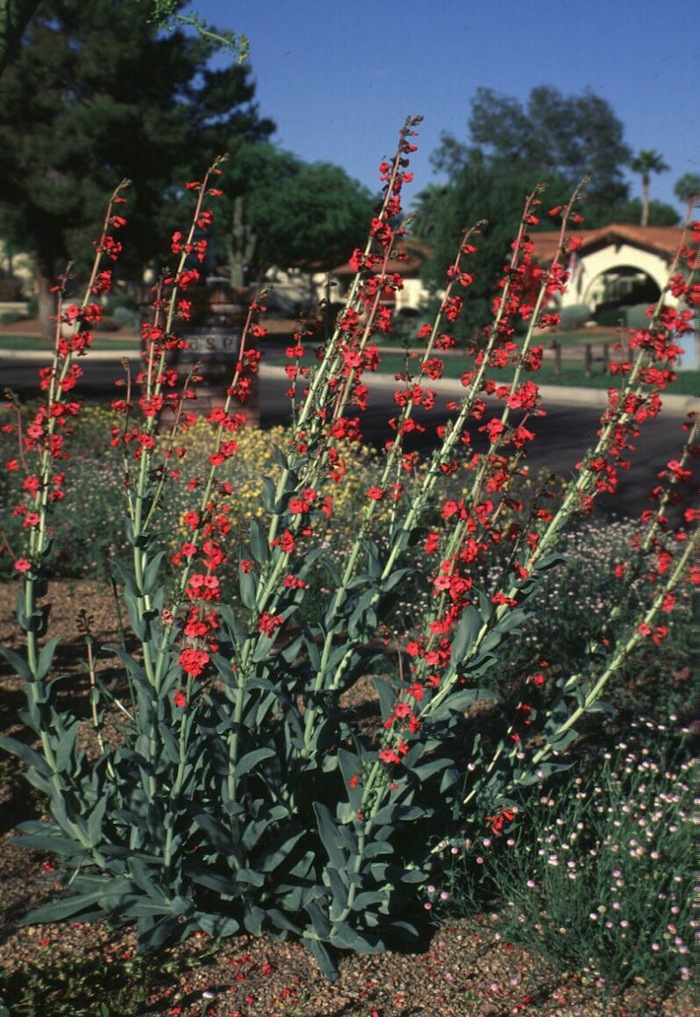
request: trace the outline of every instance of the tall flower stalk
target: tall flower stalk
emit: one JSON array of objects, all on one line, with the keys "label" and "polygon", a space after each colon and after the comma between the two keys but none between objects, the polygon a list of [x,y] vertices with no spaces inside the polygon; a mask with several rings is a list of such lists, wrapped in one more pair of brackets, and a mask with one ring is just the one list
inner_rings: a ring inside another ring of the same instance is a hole
[{"label": "tall flower stalk", "polygon": [[[56,696],[54,638],[44,643],[52,505],[62,497],[67,432],[81,405],[72,397],[101,307],[92,298],[112,285],[106,262],[119,256],[121,186],[112,197],[83,303],[59,302],[54,363],[40,377],[46,403],[26,427],[18,410],[20,451],[12,466],[23,473],[25,552],[13,556],[22,591],[18,614],[27,652],[3,651],[25,681],[29,723],[39,738],[39,751],[7,737],[2,743],[25,761],[29,778],[47,795],[51,818],[22,825],[23,842],[62,855],[71,892],[31,914],[34,921],[111,917],[136,921],[141,944],[152,949],[202,930],[213,935],[260,932],[301,938],[331,976],[337,949],[373,951],[420,935],[419,889],[435,873],[437,842],[466,819],[503,825],[514,794],[543,780],[622,664],[644,638],[659,644],[675,589],[692,571],[697,534],[671,529],[664,511],[686,475],[694,431],[665,476],[635,551],[649,587],[634,630],[560,677],[555,697],[528,739],[519,720],[531,708],[524,702],[491,747],[464,743],[464,714],[481,697],[501,652],[517,635],[545,571],[555,566],[559,536],[615,482],[637,428],[657,414],[678,353],[673,336],[689,327],[690,314],[660,302],[647,328],[631,337],[635,363],[622,363],[600,429],[558,509],[548,509],[545,495],[526,507],[516,489],[542,405],[535,375],[543,357],[537,331],[558,321],[552,305],[567,286],[568,224],[577,217],[578,189],[562,210],[558,249],[549,266],[535,261],[533,238],[543,198],[539,187],[528,197],[489,322],[478,335],[460,336],[461,312],[477,267],[481,223],[466,230],[446,277],[437,317],[420,328],[421,351],[395,379],[396,411],[376,480],[366,491],[353,540],[344,548],[334,538],[334,499],[348,471],[348,448],[360,439],[360,413],[371,398],[367,378],[380,364],[378,339],[391,331],[395,292],[401,288],[402,198],[419,117],[405,123],[394,158],[380,167],[384,191],[364,248],[351,255],[357,273],[335,327],[312,366],[305,352],[310,329],[300,328],[287,352],[294,425],[276,453],[278,479],[262,478],[261,512],[235,540],[237,441],[260,355],[251,340],[264,339],[264,294],[252,303],[222,405],[210,410],[211,446],[186,483],[189,501],[175,545],[161,533],[163,505],[182,478],[198,368],[180,378],[172,358],[188,346],[179,329],[190,317],[221,167],[217,159],[202,180],[188,183],[194,205],[190,226],[170,238],[175,267],[164,271],[154,293],[153,316],[143,325],[144,363],[113,406],[122,416],[110,439],[122,453],[128,559],[113,564],[133,636],[113,653],[131,690],[131,710],[102,690],[89,641],[90,714],[97,752],[89,757],[78,742],[79,721]],[[470,355],[463,391],[427,462],[410,449],[410,435],[422,427],[415,411],[435,406],[444,352],[464,339]],[[381,717],[368,732],[342,699],[384,651],[387,632],[400,657],[398,677],[373,678]],[[682,248],[669,285],[676,299],[694,302],[696,225],[692,243]],[[409,625],[399,623],[395,605],[407,584],[426,594]],[[103,717],[119,708],[123,732],[117,746],[102,737]],[[486,590],[479,578],[495,556],[505,563],[502,582]],[[308,610],[309,594],[322,578],[329,589],[315,613]],[[446,477],[467,475],[459,497],[444,490]],[[237,596],[227,603],[223,577],[234,572]],[[472,446],[474,429],[486,438],[484,452]]]}]

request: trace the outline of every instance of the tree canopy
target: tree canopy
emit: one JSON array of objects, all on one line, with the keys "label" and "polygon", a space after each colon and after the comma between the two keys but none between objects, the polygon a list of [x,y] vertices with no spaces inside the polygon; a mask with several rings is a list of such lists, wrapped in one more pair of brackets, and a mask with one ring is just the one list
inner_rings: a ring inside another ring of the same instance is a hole
[{"label": "tree canopy", "polygon": [[[130,178],[122,269],[138,277],[144,262],[168,257],[167,238],[178,223],[177,209],[186,179],[198,178],[217,153],[228,154],[221,182],[223,194],[215,209],[216,255],[235,284],[259,282],[268,268],[305,264],[326,269],[344,260],[365,237],[373,196],[336,165],[307,163],[269,143],[275,125],[257,112],[250,66],[239,61],[213,70],[208,61],[217,44],[214,29],[187,34],[176,28],[164,35],[153,22],[153,4],[144,0],[94,0],[87,6],[76,0],[43,0],[0,82],[0,230],[13,244],[34,254],[45,321],[49,315],[49,287],[70,258],[79,269],[102,218],[106,198],[122,178]],[[182,3],[167,0],[167,14],[176,15]]]},{"label": "tree canopy", "polygon": [[[249,51],[249,41],[245,36],[236,34],[230,31],[220,32],[210,26],[196,13],[181,13],[179,0],[139,0],[148,4],[153,22],[168,28],[185,25],[195,28],[200,35],[213,41],[237,56],[240,62],[247,58]],[[17,50],[22,37],[29,23],[43,0],[0,0],[0,76]]]},{"label": "tree canopy", "polygon": [[16,52],[23,34],[42,0],[0,0],[0,73],[1,75],[12,56]]},{"label": "tree canopy", "polygon": [[354,247],[363,242],[372,208],[372,196],[368,190],[350,177],[339,167],[326,163],[309,164],[271,144],[252,144],[234,142],[222,178],[223,195],[219,219],[227,219],[232,228],[221,231],[226,241],[229,267],[233,281],[242,284],[262,279],[267,269],[273,266],[284,269],[294,266],[327,269],[347,259]]},{"label": "tree canopy", "polygon": [[[680,219],[678,212],[674,206],[656,199],[649,199],[646,211],[647,226],[673,226],[678,224]],[[615,221],[622,224],[640,225],[643,214],[643,203],[641,198],[633,198],[620,206],[615,215]]]},{"label": "tree canopy", "polygon": [[[510,254],[510,245],[516,233],[527,195],[532,191],[535,181],[518,167],[504,162],[493,162],[477,147],[468,152],[467,161],[448,184],[431,186],[419,196],[415,228],[417,235],[425,240],[433,254],[425,267],[426,281],[439,289],[444,283],[446,268],[454,259],[463,229],[471,227],[483,220],[478,237],[474,241],[478,270],[473,271],[474,280],[465,297],[463,317],[469,328],[478,328],[488,321],[491,302],[496,293],[496,281]],[[569,182],[560,174],[551,171],[546,176],[540,175],[540,182],[544,184],[547,206],[563,205],[569,197]]]},{"label": "tree canopy", "polygon": [[649,195],[651,175],[655,173],[663,173],[669,169],[662,156],[654,149],[642,149],[638,154],[629,160],[629,165],[632,172],[641,176],[642,184],[642,196],[640,218],[640,224],[646,227],[649,223],[649,211],[650,199]]},{"label": "tree canopy", "polygon": [[[517,230],[525,199],[537,184],[544,185],[544,208],[564,204],[575,187],[587,176],[586,199],[581,208],[587,228],[612,222],[627,206],[628,189],[623,172],[632,154],[624,139],[624,127],[605,100],[591,92],[566,97],[549,85],[533,88],[526,103],[485,88],[478,89],[472,102],[466,142],[446,133],[432,158],[433,166],[447,177],[446,183],[429,187],[418,198],[417,232],[430,244],[434,256],[425,268],[430,281],[439,286],[459,244],[461,231],[481,219],[488,220],[477,243],[480,268],[465,304],[465,319],[472,328],[484,323],[497,278],[508,257],[511,242]],[[554,228],[545,214],[540,228]]]},{"label": "tree canopy", "polygon": [[80,257],[101,219],[106,197],[123,177],[131,180],[128,211],[128,249],[139,263],[158,253],[160,241],[167,233],[161,213],[177,198],[181,182],[201,172],[230,139],[265,140],[274,130],[274,124],[257,113],[250,66],[234,63],[213,71],[207,64],[216,43],[198,34],[188,35],[178,30],[163,35],[152,22],[149,5],[132,0],[114,3],[109,0],[44,0],[0,82],[0,228],[35,255],[41,295],[67,258]]},{"label": "tree canopy", "polygon": [[442,143],[433,159],[434,165],[452,175],[466,164],[470,148],[479,148],[491,166],[506,165],[528,177],[530,188],[542,175],[563,177],[573,189],[586,175],[591,179],[587,189],[587,220],[605,218],[611,208],[628,196],[623,171],[632,154],[624,139],[624,128],[607,101],[591,92],[566,97],[550,85],[532,88],[526,104],[488,88],[478,88],[471,104],[471,115],[468,122],[469,144],[460,143],[451,135],[443,135]]},{"label": "tree canopy", "polygon": [[694,173],[684,173],[676,182],[674,186],[674,193],[679,201],[686,203],[694,198],[696,203],[700,202],[700,174]]}]

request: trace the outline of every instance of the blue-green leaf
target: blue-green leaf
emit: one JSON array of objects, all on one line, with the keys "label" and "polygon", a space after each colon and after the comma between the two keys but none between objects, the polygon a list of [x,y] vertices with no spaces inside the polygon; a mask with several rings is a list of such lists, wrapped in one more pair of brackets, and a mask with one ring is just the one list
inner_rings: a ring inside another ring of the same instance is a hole
[{"label": "blue-green leaf", "polygon": [[51,775],[51,771],[46,761],[42,755],[28,746],[23,742],[11,736],[0,735],[0,747],[21,759],[27,766],[36,768],[41,773],[48,777]]},{"label": "blue-green leaf", "polygon": [[17,675],[25,681],[28,682],[32,680],[31,672],[26,660],[14,651],[4,646],[0,646],[0,652],[7,660]]},{"label": "blue-green leaf", "polygon": [[253,571],[246,572],[239,570],[239,588],[242,601],[245,607],[252,610],[255,606],[257,593],[258,580],[257,576]]},{"label": "blue-green leaf", "polygon": [[193,810],[193,818],[206,834],[212,846],[225,857],[229,857],[232,853],[234,849],[231,833],[220,824],[209,814],[202,809]]},{"label": "blue-green leaf", "polygon": [[49,902],[30,912],[21,921],[21,925],[43,924],[65,920],[79,920],[87,914],[92,916],[104,914],[110,903],[107,899],[106,890],[114,903],[125,898],[132,886],[128,879],[122,877],[116,879],[104,878],[92,889],[85,892],[80,892]]},{"label": "blue-green leaf", "polygon": [[461,618],[452,642],[451,651],[451,661],[453,665],[459,665],[464,659],[474,642],[482,626],[482,619],[478,610],[472,604],[464,612]]},{"label": "blue-green leaf", "polygon": [[195,916],[197,924],[202,931],[215,938],[224,938],[235,934],[240,931],[240,923],[232,917],[228,916],[198,912]]},{"label": "blue-green leaf", "polygon": [[378,695],[380,706],[382,720],[386,720],[392,715],[397,697],[396,690],[386,682],[376,676],[372,680]]},{"label": "blue-green leaf", "polygon": [[362,953],[378,953],[383,951],[385,947],[380,937],[364,930],[360,931],[352,928],[347,922],[338,922],[332,926],[330,940],[334,946]]},{"label": "blue-green leaf", "polygon": [[342,840],[341,835],[329,810],[323,803],[314,802],[313,807],[316,817],[319,834],[332,866],[338,869],[344,868],[347,864],[346,852],[341,848]]},{"label": "blue-green leaf", "polygon": [[276,506],[276,490],[275,485],[271,478],[265,475],[262,479],[263,488],[262,491],[262,498],[263,504],[266,510],[271,513],[275,512]]},{"label": "blue-green leaf", "polygon": [[367,910],[375,904],[382,904],[387,901],[387,894],[374,890],[372,891],[364,891],[358,894],[354,899],[352,907],[354,911],[363,912]]},{"label": "blue-green leaf", "polygon": [[339,971],[324,943],[307,935],[303,941],[312,954],[323,974],[332,981],[339,979]]},{"label": "blue-green leaf", "polygon": [[329,882],[332,895],[330,914],[331,920],[335,920],[346,906],[348,902],[348,888],[343,879],[341,872],[331,866],[327,866],[324,870]]},{"label": "blue-green leaf", "polygon": [[259,748],[245,754],[235,765],[235,770],[238,777],[244,776],[256,767],[263,760],[272,758],[276,756],[276,751],[272,748],[268,747],[266,748]]},{"label": "blue-green leaf", "polygon": [[349,802],[354,812],[360,807],[362,797],[362,788],[358,782],[352,787],[350,781],[361,773],[361,765],[358,756],[342,746],[338,748],[337,756],[344,782],[345,792],[348,796]]},{"label": "blue-green leaf", "polygon": [[301,931],[300,927],[296,924],[277,908],[268,908],[265,913],[267,919],[272,925],[281,930],[290,932],[298,936]]},{"label": "blue-green leaf", "polygon": [[330,924],[327,917],[316,902],[311,901],[306,904],[304,909],[311,920],[312,926],[316,936],[323,940],[327,939],[330,932]]},{"label": "blue-green leaf", "polygon": [[61,640],[61,636],[54,636],[43,646],[40,652],[37,668],[36,678],[39,680],[44,679],[50,670],[56,646]]},{"label": "blue-green leaf", "polygon": [[250,545],[252,554],[255,560],[260,564],[264,564],[268,561],[270,554],[267,538],[260,523],[255,519],[251,519],[249,524],[250,528]]}]

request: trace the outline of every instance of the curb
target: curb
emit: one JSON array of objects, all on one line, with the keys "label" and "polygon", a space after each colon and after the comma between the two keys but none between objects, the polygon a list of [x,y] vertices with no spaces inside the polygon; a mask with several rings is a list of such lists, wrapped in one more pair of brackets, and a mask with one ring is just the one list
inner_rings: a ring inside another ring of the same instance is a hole
[{"label": "curb", "polygon": [[[543,402],[553,405],[586,406],[603,410],[608,404],[607,390],[544,385],[539,388]],[[682,416],[700,411],[700,402],[698,396],[669,394],[662,396],[664,411]],[[50,350],[10,350],[0,349],[0,367],[3,360],[20,360],[49,363],[52,355]],[[120,361],[125,358],[131,360],[140,360],[140,354],[133,349],[90,351],[90,360],[98,362]],[[430,383],[430,388],[444,397],[458,399],[465,393],[459,380],[439,379]],[[394,388],[396,384],[393,375],[384,374],[370,375],[365,376],[368,388],[381,389]],[[285,377],[285,368],[280,365],[268,365],[261,363],[260,376]]]},{"label": "curb", "polygon": [[[602,410],[608,406],[608,390],[544,385],[539,388],[543,403],[552,405],[577,406],[585,406]],[[692,412],[700,412],[700,402],[697,396],[670,394],[662,396],[663,410],[674,415],[684,416]],[[459,381],[450,379],[439,379],[429,383],[428,387],[445,398],[458,399],[464,395],[464,389]],[[394,389],[397,384],[393,376],[386,374],[367,374],[364,379],[369,389]],[[284,367],[261,364],[260,376],[285,377]]]},{"label": "curb", "polygon": [[[53,350],[36,350],[4,349],[0,348],[0,360],[23,360],[31,362],[50,362],[53,356]],[[132,347],[128,349],[102,350],[90,350],[89,354],[90,360],[113,361],[119,361],[124,358],[131,359],[140,359],[140,353]]]}]

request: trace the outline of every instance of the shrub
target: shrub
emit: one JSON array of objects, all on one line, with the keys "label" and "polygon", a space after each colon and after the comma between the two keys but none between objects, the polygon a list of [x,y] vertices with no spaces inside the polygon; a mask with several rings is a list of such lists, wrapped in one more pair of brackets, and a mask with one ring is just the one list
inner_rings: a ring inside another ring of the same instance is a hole
[{"label": "shrub", "polygon": [[642,303],[629,306],[625,309],[625,323],[628,328],[638,330],[644,329],[649,319],[649,303]]},{"label": "shrub", "polygon": [[625,325],[626,312],[626,308],[618,303],[612,306],[606,305],[602,305],[597,308],[594,315],[594,319],[597,325],[613,328],[618,328]]},{"label": "shrub", "polygon": [[[29,779],[47,796],[47,818],[22,825],[22,843],[62,856],[69,892],[29,915],[28,921],[90,920],[106,914],[115,922],[136,922],[140,944],[153,949],[201,930],[214,936],[248,933],[302,938],[327,974],[335,974],[335,950],[379,951],[390,943],[418,941],[425,916],[419,893],[439,867],[437,842],[466,822],[502,829],[520,795],[562,767],[561,753],[577,738],[576,726],[640,645],[660,645],[668,632],[664,620],[697,547],[697,535],[671,530],[664,510],[687,473],[688,448],[671,463],[629,564],[610,577],[611,604],[633,582],[640,598],[634,618],[590,646],[574,665],[552,663],[551,682],[528,676],[543,703],[521,702],[483,738],[469,712],[491,696],[489,678],[527,620],[526,609],[556,560],[557,545],[569,524],[615,484],[617,466],[643,419],[657,415],[676,351],[671,334],[688,326],[684,313],[660,306],[648,330],[630,339],[638,354],[633,365],[623,365],[596,441],[559,501],[546,488],[525,503],[514,482],[529,443],[528,416],[539,412],[534,328],[555,322],[542,308],[565,283],[566,227],[577,196],[563,209],[559,254],[546,270],[532,263],[528,229],[536,222],[537,190],[528,200],[490,326],[467,344],[473,359],[463,378],[465,391],[435,453],[423,464],[403,444],[415,426],[414,407],[433,405],[430,380],[438,377],[469,285],[478,229],[467,233],[449,273],[438,318],[418,331],[426,345],[415,375],[399,375],[393,431],[371,485],[365,488],[349,539],[336,536],[334,513],[344,485],[359,482],[347,447],[359,440],[357,408],[368,402],[363,373],[377,364],[376,338],[392,327],[387,297],[402,283],[391,259],[415,121],[405,126],[394,162],[383,166],[384,204],[371,223],[368,245],[351,256],[358,273],[343,311],[313,370],[302,359],[309,330],[301,327],[287,352],[294,427],[273,451],[275,470],[263,478],[259,511],[241,513],[239,477],[226,472],[240,456],[245,403],[259,356],[245,341],[263,335],[261,297],[252,303],[227,401],[208,415],[216,437],[202,456],[169,357],[184,344],[176,329],[191,313],[188,295],[207,244],[197,237],[211,224],[218,161],[202,182],[187,184],[197,199],[190,230],[173,234],[170,248],[179,261],[155,293],[153,320],[144,326],[145,364],[113,403],[121,421],[111,429],[110,447],[119,450],[128,562],[114,560],[135,645],[114,650],[130,691],[118,702],[100,685],[89,662],[90,732],[60,697],[53,662],[57,636],[44,642],[54,514],[67,492],[68,433],[81,409],[73,392],[102,309],[92,298],[112,285],[103,261],[117,253],[121,188],[113,195],[83,304],[61,302],[56,344],[54,366],[40,372],[45,401],[23,427],[21,452],[9,466],[20,475],[23,499],[16,512],[25,546],[12,555],[20,590],[18,618],[27,652],[3,651],[25,682],[27,723],[36,736],[37,749],[9,737],[1,743],[25,762]],[[373,678],[381,720],[364,728],[343,698],[384,654],[384,639],[406,588],[416,609],[389,633],[400,650],[396,675]],[[482,427],[489,443],[484,454],[471,451],[466,423]],[[108,711],[120,714],[121,736],[116,745],[102,731]],[[500,550],[506,564],[499,583],[491,583],[485,567]],[[470,483],[456,492],[442,485],[464,467]],[[513,341],[515,319],[530,322],[522,342]],[[222,596],[226,573],[237,584],[235,600]],[[176,423],[161,431],[164,409]],[[167,521],[175,505],[181,531]],[[625,619],[616,605],[607,620]]]},{"label": "shrub", "polygon": [[[64,482],[64,497],[55,505],[53,513],[52,575],[56,577],[115,576],[114,561],[129,551],[122,503],[123,481],[121,453],[109,443],[110,430],[121,422],[121,416],[102,405],[84,406],[71,435],[72,456],[75,468]],[[221,466],[220,479],[236,488],[237,514],[231,521],[229,542],[236,546],[247,539],[249,519],[265,515],[261,499],[264,476],[278,481],[281,470],[275,459],[275,448],[289,441],[290,433],[281,426],[262,431],[246,427],[237,432],[238,453]],[[183,519],[190,505],[187,483],[196,479],[201,465],[216,449],[216,427],[200,417],[182,437],[183,456],[181,481],[161,508],[160,522],[161,536],[160,547],[172,555],[186,537],[189,530]],[[346,482],[334,490],[333,538],[338,552],[349,547],[354,539],[357,516],[364,504],[366,491],[380,476],[381,465],[374,449],[357,443],[347,447],[345,454]],[[10,506],[20,500],[23,479],[17,471],[0,478],[3,505]],[[22,519],[9,515],[5,536],[12,547],[22,538]],[[0,448],[11,458],[13,435],[0,435]],[[0,575],[9,578],[13,564],[6,555],[0,559]],[[383,539],[379,526],[387,515],[383,507],[378,514],[376,539]],[[227,596],[236,596],[236,587],[227,586]],[[3,419],[12,419],[6,412]]]},{"label": "shrub", "polygon": [[[565,968],[573,967],[591,981],[603,982],[615,993],[639,982],[665,987],[691,978],[690,955],[697,925],[692,888],[695,870],[693,766],[687,751],[680,751],[667,726],[648,720],[632,724],[618,749],[574,768],[573,775],[523,804],[523,821],[497,849],[485,851],[483,841],[461,847],[472,887],[477,879],[491,904],[499,907],[491,922],[495,935],[544,954]],[[475,865],[475,855],[485,856]]]},{"label": "shrub", "polygon": [[17,311],[5,311],[0,314],[0,325],[11,325],[23,320],[24,315]]},{"label": "shrub", "polygon": [[12,277],[5,276],[0,278],[0,302],[13,302],[22,300],[22,289],[20,281]]},{"label": "shrub", "polygon": [[[559,670],[574,671],[592,647],[618,642],[634,624],[643,584],[640,580],[620,585],[615,579],[615,569],[631,576],[638,552],[634,549],[642,537],[639,521],[608,521],[584,519],[560,537],[559,546],[560,563],[543,578],[537,592],[526,605],[519,639],[502,649],[501,666],[493,677],[493,687],[501,699],[514,704],[532,692],[531,679],[537,672],[548,685]],[[695,643],[697,599],[684,587],[666,622],[668,631],[663,659],[642,644],[627,659],[606,688],[607,706],[615,711],[616,725],[606,713],[607,732],[597,730],[596,739],[615,740],[622,722],[644,714],[665,722],[671,714],[686,716],[692,709],[688,688],[696,649]],[[505,564],[497,559],[487,563],[481,582],[488,593],[503,584]]]},{"label": "shrub", "polygon": [[575,304],[562,307],[559,313],[561,331],[571,331],[581,328],[588,320],[592,318],[592,314],[587,305],[579,304]]}]

